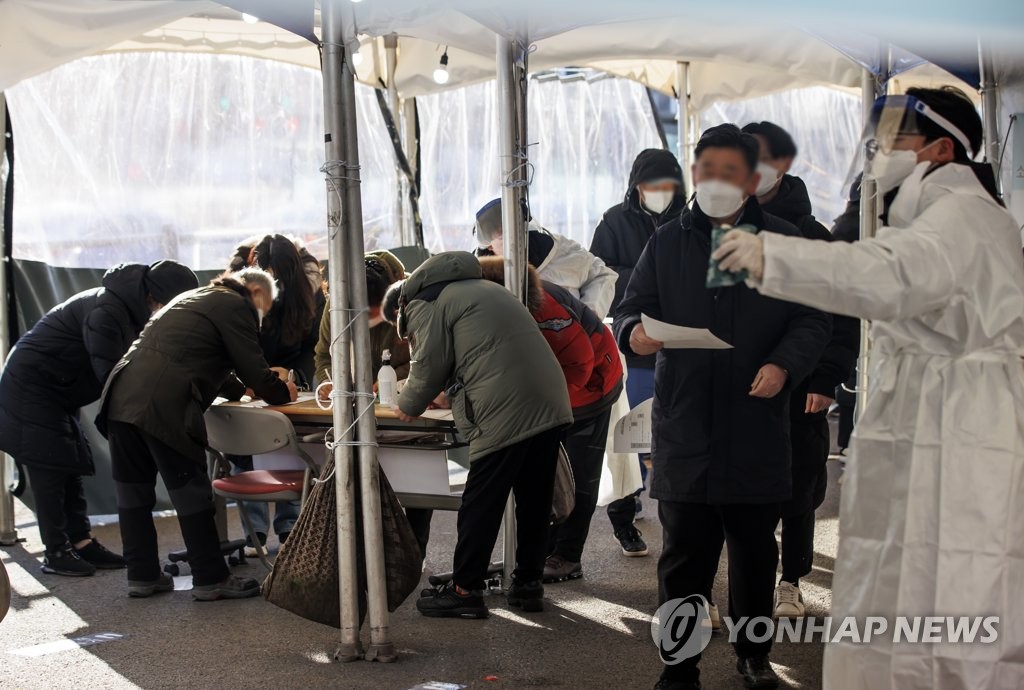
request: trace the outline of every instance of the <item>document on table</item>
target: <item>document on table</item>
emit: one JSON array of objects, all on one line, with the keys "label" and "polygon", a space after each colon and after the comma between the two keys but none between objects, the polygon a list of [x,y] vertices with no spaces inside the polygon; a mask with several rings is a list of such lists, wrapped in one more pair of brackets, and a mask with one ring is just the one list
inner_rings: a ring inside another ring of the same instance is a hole
[{"label": "document on table", "polygon": [[642,323],[648,337],[663,342],[666,349],[729,349],[733,346],[713,335],[707,328],[694,328],[674,325],[657,320],[642,313]]},{"label": "document on table", "polygon": [[[314,400],[316,396],[314,392],[299,392],[295,401],[290,402],[274,407],[293,405],[308,402]],[[255,408],[262,408],[272,406],[264,400],[260,399],[251,399],[247,402],[241,402],[240,406]]]}]

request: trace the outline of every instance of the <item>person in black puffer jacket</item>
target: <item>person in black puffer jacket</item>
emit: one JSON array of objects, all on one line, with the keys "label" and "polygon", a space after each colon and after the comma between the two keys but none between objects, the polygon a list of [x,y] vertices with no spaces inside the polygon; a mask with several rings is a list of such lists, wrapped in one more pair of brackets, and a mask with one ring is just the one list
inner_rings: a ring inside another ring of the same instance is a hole
[{"label": "person in black puffer jacket", "polygon": [[[814,552],[815,509],[824,501],[828,477],[826,465],[831,444],[827,415],[839,386],[848,380],[855,365],[859,344],[860,331],[858,319],[833,314],[830,340],[811,374],[795,385],[790,393],[790,429],[792,449],[792,497],[782,507],[782,573],[776,593],[775,617],[790,618],[801,617],[806,613],[798,580],[811,572]],[[758,187],[758,200],[763,211],[794,224],[805,238],[832,242],[834,236],[814,218],[806,186],[800,178],[787,174],[798,151],[793,139],[784,129],[770,122],[746,124],[743,131],[754,136],[759,142],[761,180]]]},{"label": "person in black puffer jacket", "polygon": [[[678,217],[686,204],[686,192],[679,162],[671,152],[661,149],[646,149],[637,156],[632,167],[624,200],[606,211],[594,234],[590,250],[618,274],[614,301],[609,314],[614,315],[622,299],[635,267],[647,243],[658,227]],[[642,488],[637,493],[614,501],[608,505],[607,511],[625,556],[635,557],[647,555],[647,546],[632,521],[641,518],[639,495],[643,492]],[[639,356],[627,351],[625,355],[627,370],[625,386],[630,409],[654,396],[655,356]],[[646,455],[640,455],[641,476],[646,485]]]},{"label": "person in black puffer jacket", "polygon": [[0,382],[0,448],[26,467],[32,487],[41,537],[45,547],[43,572],[62,575],[92,575],[96,568],[124,568],[124,560],[92,539],[81,477],[95,474],[92,454],[79,422],[79,409],[97,400],[113,367],[137,337],[151,315],[182,292],[199,287],[193,271],[171,260],[148,265],[124,263],[105,272],[101,287],[83,291],[54,308],[21,337],[9,355]]}]

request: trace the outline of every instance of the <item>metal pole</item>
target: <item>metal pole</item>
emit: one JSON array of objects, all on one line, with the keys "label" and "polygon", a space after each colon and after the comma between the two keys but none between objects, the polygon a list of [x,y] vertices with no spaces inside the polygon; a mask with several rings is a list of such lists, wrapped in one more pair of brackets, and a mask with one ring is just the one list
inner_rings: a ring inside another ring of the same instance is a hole
[{"label": "metal pole", "polygon": [[347,255],[340,258],[347,263],[347,270],[351,279],[348,292],[350,313],[354,315],[352,326],[354,400],[357,412],[356,431],[367,591],[367,612],[370,629],[370,643],[364,655],[364,659],[390,662],[398,658],[390,638],[389,612],[387,605],[386,572],[384,557],[379,472],[376,450],[376,427],[371,360],[367,288],[365,280],[364,247],[358,143],[355,77],[348,61],[342,63],[340,87],[343,149],[347,163],[344,180],[343,226],[347,239]]},{"label": "metal pole", "polygon": [[[875,99],[885,94],[891,67],[891,51],[886,47],[879,53],[886,58],[880,61],[881,72],[878,76],[866,68],[862,73],[862,93],[863,123],[867,125]],[[863,412],[868,397],[871,340],[870,335],[870,321],[861,319],[860,354],[857,365],[857,377],[855,419],[859,420]],[[879,203],[876,186],[873,180],[862,177],[860,188],[860,240],[875,237],[879,225]]]},{"label": "metal pole", "polygon": [[[525,303],[526,297],[527,255],[527,223],[524,213],[528,180],[527,171],[526,120],[526,84],[527,76],[525,43],[500,36],[496,39],[498,116],[502,182],[502,221],[504,245],[505,285],[519,299]],[[504,526],[502,586],[505,590],[511,585],[516,553],[516,527],[514,498],[510,495],[505,511]]]},{"label": "metal pole", "polygon": [[994,170],[997,190],[1002,197],[1002,182],[999,168],[1001,139],[999,129],[999,88],[995,75],[991,51],[985,48],[979,38],[978,46],[980,75],[980,92],[982,100],[982,107],[984,139],[984,149],[987,160]]},{"label": "metal pole", "polygon": [[[341,15],[336,0],[328,0],[322,3],[323,44],[322,49],[325,143],[328,217],[327,221],[328,239],[331,340],[332,379],[338,391],[350,390],[351,366],[351,336],[347,328],[349,296],[352,279],[345,259],[347,234],[341,224],[346,164],[344,146],[341,87],[344,56]],[[355,523],[354,468],[351,426],[352,422],[352,408],[347,398],[335,395],[333,408],[335,481],[337,521],[340,600],[340,643],[335,655],[336,660],[353,661],[363,656],[359,634],[359,600],[357,562],[357,541]]]},{"label": "metal pole", "polygon": [[[403,133],[401,121],[402,116],[396,82],[398,35],[393,33],[384,36],[387,88],[390,109],[400,138]],[[399,236],[402,247],[414,244],[406,217],[405,205],[408,194],[408,183],[402,170],[398,165],[396,160],[395,170],[396,176],[395,222],[399,230]]]},{"label": "metal pole", "polygon": [[[402,99],[401,107],[402,111],[402,142],[414,181],[417,177],[418,171],[419,143],[416,128],[416,99],[412,98]],[[416,229],[416,220],[410,203],[409,211],[406,217],[406,223],[411,240],[408,245],[420,245],[420,239]]]},{"label": "metal pole", "polygon": [[692,190],[692,176],[691,172],[692,162],[690,143],[690,127],[691,121],[689,86],[689,63],[680,61],[676,66],[676,85],[678,109],[677,126],[677,154],[683,173],[684,186],[687,191]]},{"label": "metal pole", "polygon": [[[15,527],[13,497],[10,492],[12,461],[4,454],[0,453],[0,545],[13,545],[19,541]],[[8,348],[8,319],[6,286],[7,282],[6,276],[7,266],[5,258],[4,233],[0,231],[0,369],[5,364]],[[0,157],[3,157],[6,149],[6,104],[4,92],[0,91]],[[10,200],[4,196],[0,209],[0,218],[4,217],[3,211]],[[0,197],[4,194],[5,186],[0,186]],[[12,174],[12,170],[8,169],[7,174]]]}]

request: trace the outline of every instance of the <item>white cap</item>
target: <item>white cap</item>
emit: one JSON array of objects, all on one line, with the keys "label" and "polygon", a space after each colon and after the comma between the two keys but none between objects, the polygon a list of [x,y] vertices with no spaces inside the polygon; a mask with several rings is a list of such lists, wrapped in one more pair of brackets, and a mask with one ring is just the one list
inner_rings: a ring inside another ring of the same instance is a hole
[{"label": "white cap", "polygon": [[382,359],[390,359],[391,355],[390,350],[388,349],[384,349],[382,355]]}]

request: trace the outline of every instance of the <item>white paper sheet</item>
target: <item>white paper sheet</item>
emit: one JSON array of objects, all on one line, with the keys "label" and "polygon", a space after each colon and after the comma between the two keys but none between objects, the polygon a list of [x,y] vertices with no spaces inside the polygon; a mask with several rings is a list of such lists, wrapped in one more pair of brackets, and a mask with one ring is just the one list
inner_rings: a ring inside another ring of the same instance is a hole
[{"label": "white paper sheet", "polygon": [[732,346],[711,333],[708,329],[693,328],[669,324],[642,314],[642,323],[648,337],[663,342],[666,349],[728,349]]},{"label": "white paper sheet", "polygon": [[[262,408],[270,406],[265,400],[259,399],[255,399],[255,400],[243,397],[240,406],[256,408]],[[314,392],[299,392],[296,400],[292,402],[286,403],[281,406],[293,405],[310,401],[316,397]]]},{"label": "white paper sheet", "polygon": [[615,424],[613,450],[617,453],[651,453],[652,432],[651,419],[653,404],[653,397],[637,406]]}]

